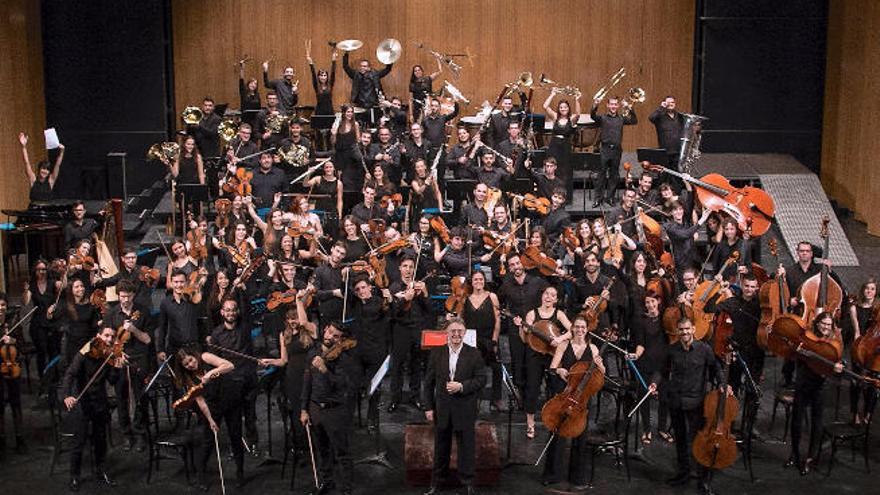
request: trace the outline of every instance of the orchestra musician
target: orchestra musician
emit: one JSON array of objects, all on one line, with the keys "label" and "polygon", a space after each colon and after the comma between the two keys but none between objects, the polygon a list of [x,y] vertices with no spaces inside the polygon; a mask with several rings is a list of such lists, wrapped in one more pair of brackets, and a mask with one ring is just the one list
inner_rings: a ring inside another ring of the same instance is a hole
[{"label": "orchestra musician", "polygon": [[476,436],[475,432],[479,395],[485,384],[484,364],[479,351],[463,342],[466,327],[462,318],[454,317],[446,321],[447,345],[433,350],[429,362],[423,390],[423,402],[426,408],[425,415],[428,421],[434,424],[434,461],[430,487],[424,495],[436,495],[439,491],[439,486],[448,476],[453,436],[458,438],[457,474],[469,495],[477,494],[473,484],[475,465]]},{"label": "orchestra musician", "polygon": [[629,237],[634,238],[637,236],[637,231],[634,216],[636,212],[635,204],[636,206],[637,192],[633,189],[628,188],[623,191],[620,200],[620,204],[612,207],[605,216],[605,225],[612,225],[616,224],[620,226],[620,230]]},{"label": "orchestra musician", "polygon": [[494,113],[489,115],[489,123],[487,127],[485,138],[486,144],[493,147],[507,136],[510,122],[514,120],[518,120],[523,109],[527,107],[527,96],[523,91],[519,91],[519,95],[521,106],[515,107],[513,102],[513,98],[511,94],[505,94],[500,102],[500,112]]},{"label": "orchestra musician", "polygon": [[340,320],[342,315],[344,291],[342,269],[341,265],[346,255],[346,245],[341,241],[337,241],[331,248],[325,263],[321,264],[314,272],[315,278],[314,286],[316,290],[316,296],[318,303],[319,320],[325,328],[330,322]]},{"label": "orchestra musician", "polygon": [[333,162],[340,168],[345,191],[356,191],[361,189],[364,179],[362,156],[358,151],[357,145],[360,141],[360,124],[355,120],[354,107],[343,103],[340,110],[341,114],[331,127],[331,143],[334,148]]},{"label": "orchestra musician", "polygon": [[[256,168],[258,164],[258,145],[251,140],[253,129],[251,125],[247,123],[242,123],[239,127],[237,136],[230,141],[225,152],[228,172],[234,175],[238,167],[241,166],[250,169]],[[211,156],[205,154],[203,150],[202,156]],[[244,157],[249,157],[243,160]]]},{"label": "orchestra musician", "polygon": [[47,315],[48,307],[54,303],[57,294],[63,290],[63,282],[50,275],[48,262],[42,258],[38,258],[33,267],[30,279],[24,282],[22,298],[22,306],[34,306],[36,310],[30,322],[30,334],[31,340],[35,347],[36,361],[38,376],[42,377],[47,364],[51,359],[59,355],[61,347],[61,334],[54,322],[50,321]]},{"label": "orchestra musician", "polygon": [[278,102],[279,110],[286,116],[293,115],[298,101],[298,81],[294,81],[295,73],[293,66],[288,66],[283,69],[282,78],[270,80],[268,75],[269,65],[269,60],[262,63],[263,81],[264,87],[268,90],[274,90],[278,98]]},{"label": "orchestra musician", "polygon": [[489,190],[489,186],[483,182],[479,182],[474,186],[473,195],[473,200],[469,202],[461,207],[461,217],[458,223],[463,226],[474,226],[487,227],[489,222],[488,213],[486,209],[486,201]]},{"label": "orchestra musician", "polygon": [[521,125],[519,120],[513,120],[508,124],[507,137],[496,145],[496,150],[511,161],[512,176],[523,177],[525,169],[524,163],[529,158],[526,144],[521,134]]},{"label": "orchestra musician", "polygon": [[[160,302],[158,320],[156,328],[156,344],[157,358],[158,362],[164,362],[168,354],[172,354],[185,345],[199,342],[198,317],[200,313],[198,306],[202,299],[202,288],[207,278],[205,274],[198,278],[195,287],[187,287],[189,277],[182,271],[175,269],[171,271],[171,292]],[[192,296],[185,295],[185,288],[192,290]]]},{"label": "orchestra musician", "polygon": [[335,82],[336,63],[338,56],[338,51],[334,48],[331,54],[331,67],[329,73],[324,68],[316,71],[314,62],[309,52],[306,55],[306,60],[310,68],[312,79],[312,83],[316,96],[315,115],[333,115],[334,111],[332,97],[332,93]]},{"label": "orchestra musician", "polygon": [[704,210],[697,223],[691,224],[690,219],[685,219],[685,206],[678,200],[673,200],[670,212],[672,219],[662,224],[663,230],[668,237],[673,258],[679,274],[683,274],[685,269],[697,266],[700,260],[696,251],[694,236],[707,221],[712,213],[708,208]]},{"label": "orchestra musician", "polygon": [[394,297],[393,309],[391,366],[389,372],[391,379],[391,399],[387,409],[389,413],[394,412],[403,398],[403,376],[405,367],[409,372],[409,386],[411,401],[417,409],[421,409],[421,387],[424,362],[420,345],[421,332],[430,327],[429,322],[435,320],[428,296],[428,292],[424,281],[416,281],[415,259],[408,255],[399,263],[401,280],[391,282],[389,290]]},{"label": "orchestra musician", "polygon": [[305,184],[313,194],[321,196],[316,199],[315,210],[323,212],[324,224],[326,226],[337,224],[342,217],[343,207],[343,184],[341,179],[337,175],[337,171],[334,162],[330,161],[326,161],[322,166],[320,175],[308,179]]},{"label": "orchestra musician", "polygon": [[66,290],[64,300],[50,305],[47,310],[47,318],[51,321],[61,321],[60,325],[63,329],[62,348],[62,361],[66,364],[71,363],[76,352],[94,336],[98,326],[98,322],[101,318],[100,310],[91,304],[86,294],[86,288],[82,280],[76,279],[70,281]]},{"label": "orchestra musician", "polygon": [[[844,321],[848,322],[843,333],[845,345],[851,345],[858,338],[869,333],[870,329],[878,322],[873,321],[878,307],[877,292],[877,280],[873,277],[869,277],[861,286],[846,314],[848,317]],[[867,386],[858,381],[853,380],[850,386],[850,406],[853,417],[853,423],[857,425],[868,422],[875,407],[878,397],[878,390],[872,386]],[[860,366],[854,362],[854,367],[857,373],[861,371]],[[860,399],[863,399],[863,413],[859,408]]]},{"label": "orchestra musician", "polygon": [[255,130],[257,136],[258,136],[261,149],[267,149],[271,147],[277,147],[285,136],[285,130],[283,125],[274,124],[270,125],[270,118],[274,120],[282,116],[278,103],[278,97],[276,93],[270,90],[266,96],[266,108],[261,109],[257,114]]},{"label": "orchestra musician", "polygon": [[22,153],[26,174],[29,181],[30,191],[29,198],[31,203],[47,202],[53,199],[53,190],[57,179],[60,172],[60,168],[63,161],[65,148],[63,144],[58,145],[59,151],[56,157],[53,165],[47,160],[43,160],[37,163],[37,174],[35,174],[32,167],[27,149],[27,145],[29,138],[24,132],[20,132],[18,137],[22,148]]},{"label": "orchestra musician", "polygon": [[423,67],[417,64],[412,67],[409,85],[410,99],[410,120],[414,122],[421,121],[426,103],[431,95],[433,95],[433,82],[442,72],[442,65],[438,59],[438,70],[430,74],[425,74]]},{"label": "orchestra musician", "polygon": [[350,100],[353,104],[366,109],[370,109],[379,106],[379,93],[383,91],[381,80],[389,74],[393,67],[393,63],[387,65],[382,69],[378,71],[372,69],[369,61],[365,59],[358,60],[357,70],[350,66],[349,57],[350,52],[346,51],[343,55],[342,65],[346,73],[352,81],[352,87]]},{"label": "orchestra musician", "polygon": [[66,247],[74,247],[74,244],[84,239],[90,239],[97,230],[99,226],[97,221],[92,218],[85,218],[86,208],[83,201],[78,200],[74,202],[71,208],[73,218],[64,227],[64,242]]},{"label": "orchestra musician", "polygon": [[[441,114],[441,105],[438,99],[431,97],[422,117],[421,122],[425,137],[430,144],[431,142],[430,155],[433,159],[437,153],[445,154],[446,150],[447,137],[446,128],[458,116],[460,107],[458,101],[454,102],[454,108],[452,112],[446,115]],[[437,171],[439,180],[444,181],[446,166],[445,157],[441,157],[438,162]]]},{"label": "orchestra musician", "polygon": [[[304,167],[310,164],[314,149],[311,140],[303,134],[303,122],[299,119],[292,119],[288,125],[289,135],[280,141],[280,153],[274,156],[278,161],[281,168],[285,170],[286,176],[288,183],[296,176],[302,172]],[[281,153],[290,153],[295,147],[301,150],[302,154],[301,161],[296,163],[290,163],[281,159]]]},{"label": "orchestra musician", "polygon": [[199,122],[194,126],[188,125],[186,129],[187,134],[195,137],[196,143],[201,155],[209,160],[220,156],[219,131],[219,126],[222,121],[222,117],[215,113],[215,103],[213,99],[209,97],[204,97],[201,108],[203,115]]},{"label": "orchestra musician", "polygon": [[600,144],[601,164],[599,178],[596,188],[597,199],[593,204],[593,208],[598,208],[604,200],[608,205],[612,205],[619,176],[620,161],[622,154],[623,126],[637,124],[637,117],[635,112],[632,108],[626,118],[619,114],[620,98],[615,96],[609,98],[606,105],[608,112],[599,116],[598,111],[599,99],[594,100],[590,113],[591,118],[600,126]]},{"label": "orchestra musician", "polygon": [[[343,332],[339,323],[331,323],[324,327],[321,345],[313,347],[308,354],[308,365],[304,374],[301,404],[300,421],[306,428],[315,427],[312,436],[317,445],[321,483],[315,493],[323,494],[330,493],[338,479],[340,492],[344,495],[351,495],[353,482],[353,465],[350,441],[354,406],[359,388],[361,372],[353,350],[348,350],[355,341]],[[334,464],[340,466],[334,478]]]},{"label": "orchestra musician", "polygon": [[471,151],[476,144],[476,140],[471,138],[471,134],[465,126],[458,126],[456,133],[459,142],[450,147],[445,157],[446,169],[452,170],[454,179],[467,179],[474,180],[476,178]]},{"label": "orchestra musician", "polygon": [[[101,350],[109,352],[115,337],[115,329],[103,327],[82,347],[77,349],[65,373],[61,387],[61,393],[65,397],[63,401],[67,410],[73,412],[70,420],[74,426],[74,444],[70,454],[70,491],[78,492],[82,485],[81,476],[82,453],[88,438],[92,444],[95,480],[110,487],[116,486],[116,482],[106,473],[105,466],[108,425],[110,421],[110,408],[105,385],[115,383],[119,376],[119,370],[126,362],[125,356],[108,355]],[[86,389],[86,384],[91,381],[91,385]],[[102,366],[106,361],[109,365]]]},{"label": "orchestra musician", "polygon": [[472,260],[475,259],[473,253],[469,253],[465,246],[465,239],[467,235],[464,229],[460,227],[455,227],[449,230],[450,238],[450,243],[441,249],[441,242],[439,237],[434,237],[434,261],[444,269],[451,277],[460,276],[466,276],[469,272]]},{"label": "orchestra musician", "polygon": [[722,240],[715,247],[711,260],[713,268],[720,269],[727,259],[731,257],[734,252],[740,253],[736,263],[730,266],[722,273],[716,274],[716,279],[720,281],[722,280],[732,281],[738,276],[736,275],[751,272],[751,266],[752,254],[750,249],[744,249],[748,236],[748,232],[743,232],[741,236],[736,223],[731,217],[725,217],[721,223],[721,227],[723,234]]},{"label": "orchestra musician", "polygon": [[287,182],[285,172],[274,166],[274,156],[272,152],[264,150],[259,157],[259,167],[255,168],[251,181],[252,191],[252,199],[257,205],[263,208],[276,206],[275,198],[277,194],[284,194],[287,190]]},{"label": "orchestra musician", "polygon": [[[558,88],[554,87],[542,106],[552,126],[552,137],[547,147],[547,156],[555,158],[557,162],[557,172],[567,187],[567,198],[571,198],[573,190],[573,167],[571,155],[572,141],[576,131],[581,112],[580,100],[581,96],[579,91],[575,96],[575,109],[573,114],[568,100],[563,99],[558,102],[555,110],[550,107],[553,100],[559,93]],[[603,189],[600,184],[598,188],[600,197]],[[609,199],[609,205],[613,196],[613,189]],[[594,116],[593,120],[600,122]]]},{"label": "orchestra musician", "polygon": [[18,354],[24,343],[24,333],[20,325],[9,333],[10,329],[16,323],[7,321],[8,313],[8,300],[5,293],[0,292],[0,344],[8,357],[3,363],[3,373],[0,373],[0,459],[4,459],[6,446],[5,437],[5,410],[8,403],[12,415],[13,431],[16,443],[16,453],[21,454],[27,454],[27,449],[23,434],[23,419],[21,399],[21,367],[24,363],[19,362],[17,356],[13,357],[13,350]]},{"label": "orchestra musician", "polygon": [[239,93],[240,101],[241,121],[253,126],[256,122],[256,116],[261,108],[261,98],[259,92],[257,79],[251,77],[245,81],[245,59],[239,60]]},{"label": "orchestra musician", "polygon": [[496,294],[486,289],[486,275],[480,271],[474,271],[471,275],[470,280],[471,294],[466,298],[461,316],[467,327],[476,331],[476,343],[484,362],[491,368],[491,392],[490,411],[498,412],[504,409],[502,401],[502,377],[499,342],[501,326],[500,303]]},{"label": "orchestra musician", "polygon": [[425,160],[427,162],[432,161],[433,158],[430,153],[434,146],[424,135],[424,129],[419,122],[413,122],[410,126],[410,135],[404,142],[400,151],[404,159],[402,163],[403,173],[404,180],[412,180],[414,163],[419,159]]},{"label": "orchestra musician", "polygon": [[[368,384],[379,369],[388,353],[390,347],[392,310],[390,306],[392,295],[388,288],[375,287],[367,276],[359,275],[354,279],[353,288],[354,297],[349,303],[350,317],[352,321],[352,333],[358,343],[355,353],[355,358],[360,368],[364,384]],[[377,389],[369,398],[367,416],[368,428],[373,431],[378,431],[379,419],[379,403],[382,389]]]},{"label": "orchestra musician", "polygon": [[[531,160],[526,160],[523,165],[527,167],[531,174],[535,185],[537,197],[541,197],[550,198],[556,188],[566,188],[566,183],[562,178],[556,175],[557,166],[557,159],[554,157],[546,157],[543,162],[543,172],[538,172],[535,168],[531,168]],[[570,196],[565,197],[570,199]]]},{"label": "orchestra musician", "polygon": [[660,102],[659,107],[652,112],[649,117],[649,121],[655,126],[659,147],[665,149],[668,157],[668,167],[674,170],[678,170],[678,162],[679,154],[685,121],[684,115],[676,109],[676,100],[674,96],[668,95]]},{"label": "orchestra musician", "polygon": [[477,153],[480,165],[476,172],[478,182],[485,184],[489,188],[500,189],[505,181],[511,174],[512,167],[507,165],[500,167],[496,167],[496,155],[489,149],[484,147]]},{"label": "orchestra musician", "polygon": [[391,141],[393,136],[391,129],[384,126],[379,128],[377,132],[378,142],[371,144],[367,155],[372,159],[374,165],[381,165],[385,174],[391,183],[396,185],[400,183],[402,177],[401,158],[401,152],[398,145],[396,148]]},{"label": "orchestra musician", "polygon": [[570,215],[565,208],[567,195],[564,188],[555,188],[550,196],[551,203],[549,212],[541,221],[541,225],[545,230],[549,238],[555,239],[561,234],[563,229],[571,223]]},{"label": "orchestra musician", "polygon": [[[661,325],[660,312],[661,296],[653,291],[645,292],[643,300],[644,312],[636,314],[630,326],[632,351],[627,355],[627,359],[634,361],[641,374],[649,377],[658,372],[662,372],[665,365],[668,348],[667,336]],[[652,404],[648,402],[641,406],[642,433],[641,440],[643,444],[650,444],[653,438],[652,432],[651,413]],[[668,406],[661,396],[658,407],[658,416],[657,429],[660,435],[667,439],[671,438],[665,431],[668,413]]]}]

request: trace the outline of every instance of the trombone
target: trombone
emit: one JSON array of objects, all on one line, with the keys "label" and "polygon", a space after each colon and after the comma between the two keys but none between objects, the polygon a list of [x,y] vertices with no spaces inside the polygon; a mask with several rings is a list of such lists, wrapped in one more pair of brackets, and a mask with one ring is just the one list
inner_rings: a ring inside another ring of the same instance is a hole
[{"label": "trombone", "polygon": [[540,76],[538,83],[541,87],[557,91],[557,93],[575,97],[582,95],[580,89],[574,85],[558,86],[556,82],[548,78],[542,73]]},{"label": "trombone", "polygon": [[605,98],[608,94],[626,75],[626,71],[624,67],[621,67],[616,73],[611,76],[609,83],[598,90],[595,94],[593,98],[595,100],[601,100]]}]

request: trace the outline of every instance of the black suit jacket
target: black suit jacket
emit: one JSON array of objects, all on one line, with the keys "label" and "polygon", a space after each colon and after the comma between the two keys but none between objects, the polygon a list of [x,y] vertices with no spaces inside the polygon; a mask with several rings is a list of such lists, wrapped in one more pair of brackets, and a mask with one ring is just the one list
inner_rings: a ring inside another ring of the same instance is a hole
[{"label": "black suit jacket", "polygon": [[451,394],[446,391],[446,384],[449,380],[449,346],[434,349],[431,354],[423,390],[423,402],[427,410],[433,410],[435,424],[441,427],[451,425],[455,431],[474,427],[477,417],[478,396],[485,384],[484,363],[480,353],[477,349],[465,344],[460,353],[456,367],[454,381],[462,383],[463,387],[459,393]]}]

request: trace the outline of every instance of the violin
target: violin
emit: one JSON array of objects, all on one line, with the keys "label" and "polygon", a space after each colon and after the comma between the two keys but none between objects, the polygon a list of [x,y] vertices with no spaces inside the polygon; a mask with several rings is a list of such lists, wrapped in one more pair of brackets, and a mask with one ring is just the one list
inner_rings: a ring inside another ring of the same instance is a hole
[{"label": "violin", "polygon": [[460,315],[463,310],[465,302],[472,292],[472,289],[463,276],[456,276],[451,279],[450,286],[450,294],[445,303],[445,308],[447,312],[457,315]]},{"label": "violin", "polygon": [[404,249],[411,246],[409,239],[401,238],[394,241],[387,242],[384,244],[377,247],[373,250],[377,256],[385,256],[401,249]]},{"label": "violin", "polygon": [[[589,363],[582,361],[578,361],[569,370],[565,389],[547,401],[542,408],[541,417],[543,424],[553,433],[564,438],[575,438],[581,435],[585,429],[589,412],[588,406],[590,398],[600,391],[605,383],[604,375],[593,362]],[[583,352],[591,352],[590,346]]]},{"label": "violin", "polygon": [[241,283],[247,282],[260,266],[266,261],[266,257],[263,255],[258,256],[247,264],[238,278]]},{"label": "violin", "polygon": [[223,191],[229,194],[235,194],[243,197],[252,195],[252,187],[250,182],[253,178],[253,172],[243,167],[239,167],[236,171],[222,186]]},{"label": "violin", "polygon": [[249,257],[245,254],[249,251],[249,247],[246,241],[241,242],[244,249],[240,249],[234,246],[227,245],[226,243],[219,239],[217,239],[218,246],[229,254],[235,264],[240,267],[246,267],[249,261]]},{"label": "violin", "polygon": [[173,402],[172,407],[174,410],[183,409],[187,409],[193,405],[198,397],[202,396],[204,392],[204,384],[200,383],[193,385],[178,399]]},{"label": "violin", "polygon": [[603,261],[612,264],[620,265],[623,261],[624,257],[622,247],[623,243],[625,242],[620,233],[615,231],[613,234],[609,234],[606,230],[606,238],[608,242],[608,246],[603,255]]},{"label": "violin", "polygon": [[400,207],[403,201],[401,193],[394,193],[389,195],[383,195],[380,201],[380,205],[383,210],[388,210],[390,205],[394,210]]},{"label": "violin", "polygon": [[729,349],[729,339],[732,337],[734,330],[732,319],[728,313],[722,311],[715,314],[712,324],[713,326],[713,350],[717,357],[723,360]]},{"label": "violin", "polygon": [[629,188],[632,181],[631,173],[632,165],[631,163],[627,161],[628,162],[624,162],[622,166],[625,172],[625,188],[627,189]]},{"label": "violin", "polygon": [[[124,324],[117,329],[116,335],[111,349],[112,354],[116,357],[119,357],[123,355],[125,345],[131,339],[131,332],[125,328]],[[141,315],[139,311],[135,310],[128,319],[130,321],[135,321],[139,319]]]},{"label": "violin", "polygon": [[368,221],[368,225],[370,232],[370,236],[373,241],[375,245],[381,245],[386,243],[385,237],[385,233],[387,228],[386,223],[383,219],[371,219]]},{"label": "violin", "polygon": [[385,258],[374,255],[370,255],[367,260],[373,271],[373,282],[377,288],[382,289],[388,288],[390,282],[386,272],[387,263]]},{"label": "violin", "polygon": [[345,351],[355,348],[357,345],[357,340],[353,338],[343,338],[338,341],[329,349],[321,353],[322,358],[325,362],[334,361]]},{"label": "violin", "polygon": [[723,378],[720,389],[716,389],[707,393],[704,399],[703,410],[705,423],[702,429],[695,435],[692,447],[694,458],[702,465],[711,469],[722,469],[732,465],[735,461],[738,453],[735,436],[731,433],[731,426],[738,413],[739,403],[735,397],[726,393],[731,357],[731,352],[725,352]]},{"label": "violin", "polygon": [[572,227],[565,227],[562,232],[560,236],[560,241],[563,246],[568,250],[573,252],[579,247],[581,247],[581,243],[579,238]]},{"label": "violin", "polygon": [[89,303],[100,311],[103,316],[106,312],[106,295],[104,289],[95,289],[90,295],[89,299]]},{"label": "violin", "polygon": [[83,256],[75,254],[70,257],[70,261],[67,266],[74,266],[79,265],[83,268],[81,269],[87,271],[92,271],[96,268],[96,263],[94,259],[90,256]]},{"label": "violin", "polygon": [[215,201],[214,204],[216,212],[216,216],[214,221],[215,225],[218,229],[225,229],[229,225],[232,202],[226,198],[220,198]]},{"label": "violin", "polygon": [[154,288],[157,284],[160,278],[160,273],[158,269],[152,269],[146,266],[140,266],[138,274],[138,279],[145,284],[150,288]]},{"label": "violin", "polygon": [[49,267],[49,271],[55,274],[59,278],[66,274],[68,269],[68,263],[66,259],[60,258],[56,258],[51,261]]},{"label": "violin", "polygon": [[[711,337],[712,323],[714,318],[714,314],[705,311],[705,306],[709,300],[721,291],[721,283],[714,279],[701,282],[694,290],[693,305],[694,321],[693,321],[695,329],[694,338],[698,340],[702,340]],[[734,251],[719,270],[718,273],[722,273],[739,259],[739,253]],[[717,302],[721,302],[724,298],[719,298]]]},{"label": "violin", "polygon": [[304,226],[297,222],[293,222],[286,230],[286,233],[295,239],[301,237],[305,238],[305,239],[310,241],[314,239],[317,232],[314,228]]},{"label": "violin", "polygon": [[447,246],[451,242],[451,238],[448,227],[446,226],[445,222],[441,216],[435,216],[430,219],[430,225],[433,230]]},{"label": "violin", "polygon": [[[768,335],[774,321],[781,316],[787,313],[789,302],[791,298],[789,289],[785,275],[778,275],[773,279],[769,280],[761,286],[759,293],[759,299],[761,307],[761,319],[756,336],[758,345],[763,349],[776,353],[768,347]],[[771,254],[778,263],[778,244],[776,239],[769,239],[768,243]]]},{"label": "violin", "polygon": [[545,254],[536,246],[528,246],[523,252],[521,256],[523,267],[528,270],[538,269],[541,274],[545,276],[552,276],[556,275],[557,266],[556,261]]},{"label": "violin", "polygon": [[182,290],[183,294],[191,298],[201,291],[203,283],[206,279],[207,273],[203,273],[202,269],[191,272],[188,277],[186,286]]},{"label": "violin", "polygon": [[678,321],[685,317],[694,322],[694,312],[692,306],[684,303],[680,303],[668,307],[664,310],[662,320],[662,326],[670,343],[674,343],[679,340],[679,336],[677,327]]},{"label": "violin", "polygon": [[[187,231],[186,236],[186,240],[189,245],[188,255],[198,262],[207,259],[207,251],[206,234],[198,228]],[[187,217],[188,221],[192,222],[192,213],[187,211]]]},{"label": "violin", "polygon": [[[8,379],[15,379],[21,377],[21,366],[19,362],[18,351],[16,344],[2,344],[0,347],[0,377]],[[8,332],[3,335],[8,335]]]},{"label": "violin", "polygon": [[762,235],[768,231],[771,225],[771,220],[775,215],[775,204],[772,197],[764,190],[749,186],[741,188],[733,187],[725,176],[714,173],[696,179],[688,174],[678,172],[659,165],[643,162],[643,168],[657,172],[663,172],[677,177],[695,186],[697,198],[702,205],[712,211],[723,212],[733,217],[742,231],[747,230],[747,219],[751,219],[753,235],[757,237]]},{"label": "violin", "polygon": [[536,212],[542,216],[546,216],[549,212],[552,204],[549,199],[542,197],[538,197],[531,193],[527,193],[524,195],[519,195],[512,193],[507,193],[508,196],[521,203],[527,210]]},{"label": "violin", "polygon": [[296,288],[292,288],[285,291],[276,291],[271,293],[266,304],[266,309],[271,312],[273,312],[282,306],[292,304],[295,300],[299,292]]},{"label": "violin", "polygon": [[488,188],[484,205],[484,209],[487,213],[490,219],[493,217],[494,211],[495,206],[501,198],[502,194],[501,190],[497,188]]},{"label": "violin", "polygon": [[[601,296],[601,295],[589,296],[584,303],[584,309],[578,314],[586,320],[588,333],[595,331],[597,329],[600,316],[607,310],[608,299]],[[616,276],[613,276],[603,288],[603,292],[610,290],[616,280]]]},{"label": "violin", "polygon": [[873,317],[873,324],[868,328],[863,330],[861,335],[855,339],[851,349],[851,353],[853,361],[863,368],[875,372],[880,372],[880,319],[880,306],[875,306]]},{"label": "violin", "polygon": [[[829,274],[829,266],[823,263],[820,273],[813,276],[801,284],[800,295],[804,305],[804,311],[802,318],[807,325],[811,325],[814,318],[821,312],[827,312],[837,317],[843,301],[843,292],[840,286]],[[823,254],[827,260],[829,256],[829,233],[828,226],[830,222],[829,216],[825,215],[822,220],[820,231],[820,235],[824,240],[824,247]]]}]

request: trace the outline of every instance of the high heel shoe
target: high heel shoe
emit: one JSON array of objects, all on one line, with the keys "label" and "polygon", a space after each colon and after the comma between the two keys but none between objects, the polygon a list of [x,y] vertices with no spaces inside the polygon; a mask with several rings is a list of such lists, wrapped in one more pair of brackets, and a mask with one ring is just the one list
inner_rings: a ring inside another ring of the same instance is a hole
[{"label": "high heel shoe", "polygon": [[535,426],[533,425],[527,425],[526,435],[528,439],[534,439],[535,437]]}]

